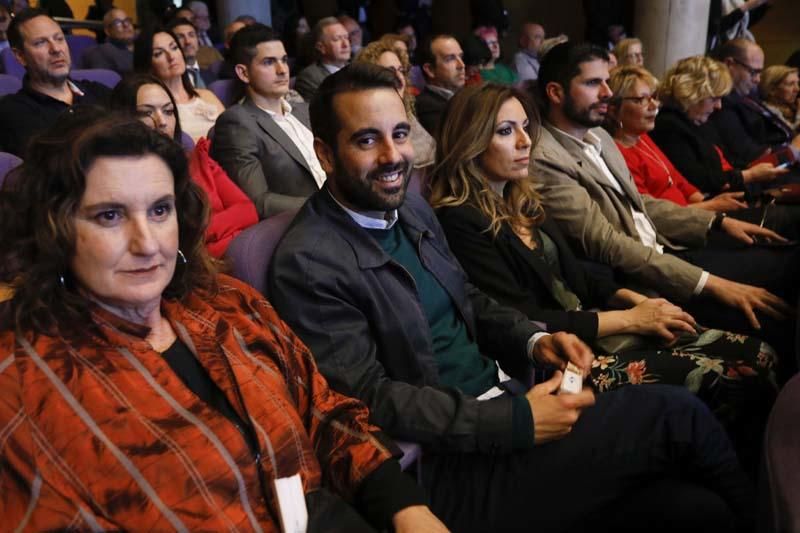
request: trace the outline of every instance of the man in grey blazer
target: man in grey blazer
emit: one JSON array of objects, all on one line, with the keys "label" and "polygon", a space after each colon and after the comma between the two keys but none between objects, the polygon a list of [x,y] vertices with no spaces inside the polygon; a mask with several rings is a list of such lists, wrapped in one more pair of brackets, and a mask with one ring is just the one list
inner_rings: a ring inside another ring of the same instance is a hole
[{"label": "man in grey blazer", "polygon": [[284,98],[289,89],[289,70],[285,49],[275,32],[267,26],[256,24],[239,30],[234,36],[231,47],[237,77],[246,85],[246,95],[242,103],[230,107],[218,118],[214,130],[211,155],[254,203],[261,219],[286,210],[298,209],[313,192],[317,191],[325,180],[325,175],[314,152],[312,134],[309,128],[308,107],[303,103],[289,105]]},{"label": "man in grey blazer", "polygon": [[344,67],[350,60],[351,53],[348,30],[334,17],[326,17],[319,20],[312,30],[312,37],[317,61],[304,69],[299,73],[295,81],[295,89],[308,103],[312,100],[319,86],[326,77]]},{"label": "man in grey blazer", "polygon": [[[607,53],[594,45],[566,43],[555,47],[543,59],[539,75],[538,96],[543,109],[544,128],[533,153],[532,172],[541,192],[547,214],[556,220],[574,248],[589,259],[612,266],[630,281],[687,305],[687,309],[707,324],[723,319],[727,329],[740,329],[766,337],[772,336],[761,329],[761,323],[784,317],[793,311],[783,298],[796,303],[797,290],[791,278],[797,267],[798,249],[782,251],[744,246],[712,249],[707,246],[708,232],[719,230],[750,246],[754,237],[780,241],[781,237],[770,230],[720,215],[639,194],[622,156],[610,136],[599,126],[604,120],[612,93],[607,85],[608,78]],[[792,327],[774,325],[772,341],[788,348],[791,344],[783,333]],[[739,309],[742,313],[730,313],[731,309]]]}]

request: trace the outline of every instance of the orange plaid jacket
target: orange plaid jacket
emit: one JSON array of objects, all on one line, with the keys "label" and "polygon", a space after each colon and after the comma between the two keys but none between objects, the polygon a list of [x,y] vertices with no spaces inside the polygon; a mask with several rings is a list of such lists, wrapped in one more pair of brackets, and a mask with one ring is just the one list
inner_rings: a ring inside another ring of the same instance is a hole
[{"label": "orange plaid jacket", "polygon": [[243,420],[252,422],[261,452],[256,457],[232,422],[197,398],[145,340],[148,330],[97,308],[92,315],[99,329],[64,333],[58,336],[18,336],[8,330],[0,335],[0,530],[31,530],[79,529],[279,531],[280,527],[272,480],[300,473],[305,493],[325,485],[348,499],[362,480],[392,455],[373,435],[378,429],[368,423],[368,411],[359,401],[334,393],[318,371],[308,350],[257,291],[227,276],[220,276],[220,291],[215,297],[196,292],[183,303],[165,300],[161,309],[182,342],[194,353]]}]

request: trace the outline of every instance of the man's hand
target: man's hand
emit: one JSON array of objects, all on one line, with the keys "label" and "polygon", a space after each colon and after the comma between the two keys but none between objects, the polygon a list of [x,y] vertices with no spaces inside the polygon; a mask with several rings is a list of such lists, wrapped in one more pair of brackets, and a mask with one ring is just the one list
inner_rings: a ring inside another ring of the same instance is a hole
[{"label": "man's hand", "polygon": [[392,518],[393,527],[396,533],[414,533],[418,532],[447,533],[449,532],[448,528],[433,514],[427,506],[419,505],[405,508],[397,512]]},{"label": "man's hand", "polygon": [[690,207],[700,208],[713,211],[720,212],[732,211],[749,207],[743,200],[744,192],[739,192],[729,192],[721,193],[710,199],[706,200],[702,200],[695,203],[691,203]]},{"label": "man's hand", "polygon": [[563,332],[556,333],[542,337],[535,344],[532,356],[538,363],[562,370],[566,367],[566,362],[571,362],[581,369],[585,378],[590,371],[594,355],[589,347],[575,335]]},{"label": "man's hand", "polygon": [[761,327],[754,311],[761,311],[779,320],[784,320],[793,312],[791,307],[783,300],[765,289],[731,281],[714,275],[710,275],[704,288],[704,292],[707,291],[723,303],[732,307],[740,309],[745,315],[752,326],[757,329]]},{"label": "man's hand", "polygon": [[754,224],[734,219],[730,217],[725,217],[722,222],[721,229],[733,237],[747,244],[754,244],[753,235],[767,240],[771,242],[786,242],[787,239],[773,231]]},{"label": "man's hand", "polygon": [[566,394],[554,395],[553,393],[558,390],[563,376],[562,371],[556,371],[549,380],[535,386],[526,393],[533,416],[535,444],[539,444],[563,438],[571,431],[573,425],[577,422],[582,410],[594,404],[595,400],[593,391],[587,387],[577,394]]}]

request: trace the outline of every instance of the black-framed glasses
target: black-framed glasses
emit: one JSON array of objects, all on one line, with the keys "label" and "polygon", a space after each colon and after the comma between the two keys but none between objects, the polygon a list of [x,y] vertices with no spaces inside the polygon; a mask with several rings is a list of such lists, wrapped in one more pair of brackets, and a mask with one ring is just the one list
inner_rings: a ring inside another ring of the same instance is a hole
[{"label": "black-framed glasses", "polygon": [[757,69],[751,67],[745,63],[735,58],[732,58],[734,62],[741,66],[743,68],[748,71],[749,75],[754,78],[762,73],[763,69]]},{"label": "black-framed glasses", "polygon": [[129,17],[130,18],[120,19],[115,19],[110,23],[113,27],[118,29],[123,27],[124,26],[133,26],[133,22],[131,18]]},{"label": "black-framed glasses", "polygon": [[660,105],[660,100],[654,95],[642,95],[644,96],[626,97],[622,97],[621,100],[626,101],[630,101],[643,108],[653,102],[656,106]]}]

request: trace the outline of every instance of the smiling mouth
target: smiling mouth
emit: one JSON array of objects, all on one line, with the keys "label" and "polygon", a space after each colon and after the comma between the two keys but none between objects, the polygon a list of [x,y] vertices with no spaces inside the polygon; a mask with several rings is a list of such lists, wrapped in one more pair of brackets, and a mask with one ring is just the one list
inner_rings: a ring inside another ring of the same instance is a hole
[{"label": "smiling mouth", "polygon": [[401,179],[403,174],[402,170],[397,170],[397,171],[389,173],[382,174],[377,176],[376,180],[382,183],[392,183]]}]

